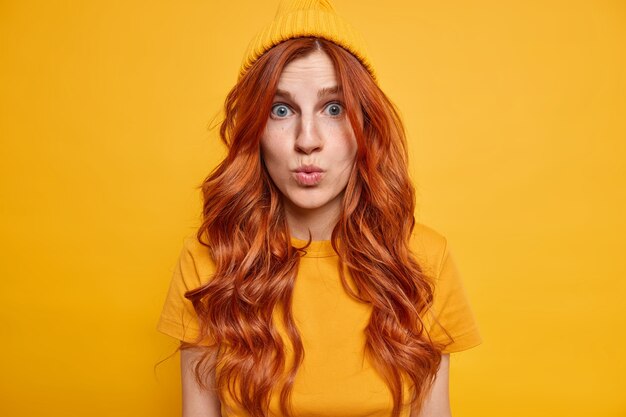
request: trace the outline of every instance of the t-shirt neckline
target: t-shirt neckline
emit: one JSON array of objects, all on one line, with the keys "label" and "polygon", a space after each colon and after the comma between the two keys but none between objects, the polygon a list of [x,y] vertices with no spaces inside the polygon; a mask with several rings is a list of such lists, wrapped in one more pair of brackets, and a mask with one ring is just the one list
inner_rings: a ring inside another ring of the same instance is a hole
[{"label": "t-shirt neckline", "polygon": [[[305,257],[322,257],[337,256],[337,254],[332,246],[331,240],[318,240],[316,241],[311,241],[310,245],[305,249],[306,253]],[[297,248],[301,248],[305,246],[308,241],[292,237],[291,236],[291,242],[293,246]]]}]

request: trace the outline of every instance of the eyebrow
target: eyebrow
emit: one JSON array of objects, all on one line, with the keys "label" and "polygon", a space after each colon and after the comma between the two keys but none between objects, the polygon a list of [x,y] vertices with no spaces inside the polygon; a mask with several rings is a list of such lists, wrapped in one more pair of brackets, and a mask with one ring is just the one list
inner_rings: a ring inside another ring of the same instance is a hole
[{"label": "eyebrow", "polygon": [[322,89],[318,91],[318,98],[322,98],[329,95],[341,94],[343,89],[339,86],[332,86],[334,87],[322,88]]},{"label": "eyebrow", "polygon": [[[320,99],[326,96],[330,95],[341,94],[343,89],[339,86],[334,86],[332,87],[326,87],[318,90],[317,95]],[[293,101],[293,97],[290,92],[285,90],[277,89],[274,96],[280,96],[289,99]]]}]

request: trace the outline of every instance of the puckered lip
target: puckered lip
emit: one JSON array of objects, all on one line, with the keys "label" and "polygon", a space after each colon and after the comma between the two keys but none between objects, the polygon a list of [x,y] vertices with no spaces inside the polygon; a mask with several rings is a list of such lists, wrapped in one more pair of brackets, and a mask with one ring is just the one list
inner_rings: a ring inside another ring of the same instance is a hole
[{"label": "puckered lip", "polygon": [[294,170],[294,172],[299,173],[307,173],[324,172],[324,170],[317,166],[313,165],[302,165],[300,166]]}]

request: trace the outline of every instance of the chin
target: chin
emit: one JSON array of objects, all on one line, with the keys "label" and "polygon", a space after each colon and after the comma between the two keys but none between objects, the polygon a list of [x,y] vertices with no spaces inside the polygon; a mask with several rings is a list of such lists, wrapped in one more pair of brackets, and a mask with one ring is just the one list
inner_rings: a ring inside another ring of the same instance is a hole
[{"label": "chin", "polygon": [[294,200],[290,200],[291,204],[296,208],[304,210],[314,210],[322,208],[327,205],[329,201],[316,201],[311,199],[302,201],[297,199],[292,199]]},{"label": "chin", "polygon": [[296,208],[304,210],[315,210],[320,209],[324,207],[333,202],[336,198],[336,196],[324,195],[319,195],[310,194],[306,195],[288,195],[287,197],[292,205]]}]

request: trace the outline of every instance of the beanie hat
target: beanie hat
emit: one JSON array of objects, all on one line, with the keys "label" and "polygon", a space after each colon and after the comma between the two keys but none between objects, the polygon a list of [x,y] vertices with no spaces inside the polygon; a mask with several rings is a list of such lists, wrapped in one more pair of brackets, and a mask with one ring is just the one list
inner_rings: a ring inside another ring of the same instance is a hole
[{"label": "beanie hat", "polygon": [[376,77],[365,47],[365,43],[360,34],[346,21],[335,12],[329,0],[281,0],[276,14],[273,21],[258,33],[249,44],[240,69],[239,79],[245,74],[259,57],[276,45],[289,39],[300,37],[317,37],[326,39],[342,47],[350,52],[362,63],[376,81]]}]

